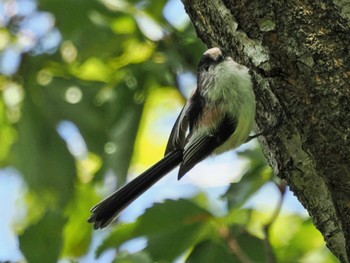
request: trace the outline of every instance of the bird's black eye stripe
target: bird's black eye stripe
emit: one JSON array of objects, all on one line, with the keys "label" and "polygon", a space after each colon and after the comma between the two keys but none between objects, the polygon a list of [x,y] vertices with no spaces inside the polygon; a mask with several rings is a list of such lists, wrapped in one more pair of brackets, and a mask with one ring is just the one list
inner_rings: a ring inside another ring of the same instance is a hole
[{"label": "bird's black eye stripe", "polygon": [[207,71],[208,70],[210,65],[213,63],[213,59],[209,56],[203,56],[200,61],[198,65],[199,69],[199,70],[203,70],[203,69]]},{"label": "bird's black eye stripe", "polygon": [[222,55],[220,55],[216,62],[219,63],[223,61],[224,60],[224,56]]},{"label": "bird's black eye stripe", "polygon": [[220,63],[224,60],[224,58],[221,54],[216,61],[211,56],[207,55],[204,55],[200,60],[199,64],[198,65],[199,70],[203,70],[203,69],[207,71],[209,69],[210,65],[212,65]]}]

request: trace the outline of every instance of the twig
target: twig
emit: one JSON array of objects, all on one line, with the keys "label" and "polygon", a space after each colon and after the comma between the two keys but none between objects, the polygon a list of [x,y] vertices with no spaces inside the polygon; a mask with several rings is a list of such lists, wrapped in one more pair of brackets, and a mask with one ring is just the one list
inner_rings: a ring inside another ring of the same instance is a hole
[{"label": "twig", "polygon": [[269,233],[270,228],[277,218],[281,210],[283,203],[286,190],[286,185],[285,183],[281,181],[279,185],[276,184],[279,189],[280,193],[280,198],[276,207],[268,223],[264,225],[263,230],[265,237],[265,247],[267,254],[267,262],[272,263],[276,263],[277,259],[272,247],[270,240]]},{"label": "twig", "polygon": [[220,233],[223,238],[225,238],[232,253],[236,255],[239,260],[243,263],[252,263],[252,262],[240,247],[237,241],[232,235],[228,227],[224,227],[220,229]]}]

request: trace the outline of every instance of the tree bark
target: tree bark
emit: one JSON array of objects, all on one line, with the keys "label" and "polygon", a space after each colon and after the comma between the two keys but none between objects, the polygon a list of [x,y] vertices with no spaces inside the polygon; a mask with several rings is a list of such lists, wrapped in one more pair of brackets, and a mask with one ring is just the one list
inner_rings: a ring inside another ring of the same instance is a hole
[{"label": "tree bark", "polygon": [[198,35],[208,47],[219,46],[228,52],[236,61],[249,67],[253,76],[257,101],[257,130],[267,130],[281,120],[281,124],[268,134],[260,138],[266,156],[277,175],[286,180],[292,190],[311,215],[316,226],[323,235],[329,248],[341,262],[349,262],[350,248],[350,63],[350,0],[277,1],[267,0],[182,0]]}]

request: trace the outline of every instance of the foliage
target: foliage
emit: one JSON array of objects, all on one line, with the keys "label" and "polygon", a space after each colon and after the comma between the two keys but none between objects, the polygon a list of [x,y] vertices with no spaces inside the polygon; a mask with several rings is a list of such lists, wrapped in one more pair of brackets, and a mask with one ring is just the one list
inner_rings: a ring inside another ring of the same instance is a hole
[{"label": "foliage", "polygon": [[[1,76],[0,125],[0,162],[3,167],[12,166],[19,170],[29,188],[26,196],[27,216],[18,224],[20,249],[28,262],[56,262],[60,259],[77,259],[89,253],[92,242],[98,234],[93,235],[92,227],[86,223],[90,208],[104,196],[110,185],[105,180],[105,175],[111,173],[118,177],[118,185],[124,184],[131,163],[142,163],[138,151],[143,145],[155,149],[153,156],[161,156],[161,147],[152,145],[143,136],[147,120],[154,118],[153,104],[160,103],[160,94],[167,99],[166,107],[172,111],[184,102],[182,93],[177,89],[179,76],[185,72],[195,72],[198,59],[204,48],[195,35],[190,23],[174,26],[164,18],[163,11],[167,1],[140,1],[106,0],[100,1],[40,0],[37,9],[27,13],[2,13],[4,18],[0,30],[0,51],[4,54],[10,49],[16,48],[20,61],[18,70]],[[325,248],[321,237],[309,220],[297,215],[282,215],[271,222],[269,239],[263,235],[262,229],[271,213],[258,211],[244,206],[249,199],[264,185],[275,180],[260,151],[256,149],[240,153],[241,157],[249,160],[249,167],[240,182],[232,184],[223,198],[228,204],[226,214],[217,217],[202,194],[190,199],[168,200],[160,204],[155,204],[134,222],[117,224],[110,228],[96,250],[97,258],[110,249],[117,249],[116,262],[170,262],[177,260],[192,262],[264,262],[272,259],[267,248],[272,247],[275,255],[280,262],[293,262],[297,259],[306,262],[322,255],[325,263],[335,261]],[[25,46],[23,40],[26,34],[25,22],[40,14],[38,10],[45,10],[54,23],[46,29],[45,34],[34,34],[35,41]],[[147,244],[142,251],[131,253],[121,248],[125,242],[146,236]],[[2,2],[3,10],[8,10],[18,0]],[[58,37],[57,45],[49,44],[53,35]],[[255,225],[261,226],[257,232]],[[2,63],[6,61],[3,54]]]}]

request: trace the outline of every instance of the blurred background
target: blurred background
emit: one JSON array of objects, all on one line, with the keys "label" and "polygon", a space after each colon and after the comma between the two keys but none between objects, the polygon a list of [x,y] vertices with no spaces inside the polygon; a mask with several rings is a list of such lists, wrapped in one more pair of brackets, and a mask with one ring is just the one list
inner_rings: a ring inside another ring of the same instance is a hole
[{"label": "blurred background", "polygon": [[196,69],[200,56],[207,49],[197,37],[180,0],[92,0],[88,1],[78,0],[0,0],[0,187],[0,262],[251,262],[336,262],[306,212],[286,186],[274,176],[263,156],[256,139],[235,151],[203,161],[178,182],[176,169],[123,211],[115,224],[103,230],[94,231],[86,221],[93,205],[162,158],[171,128],[187,98],[196,85]]}]

